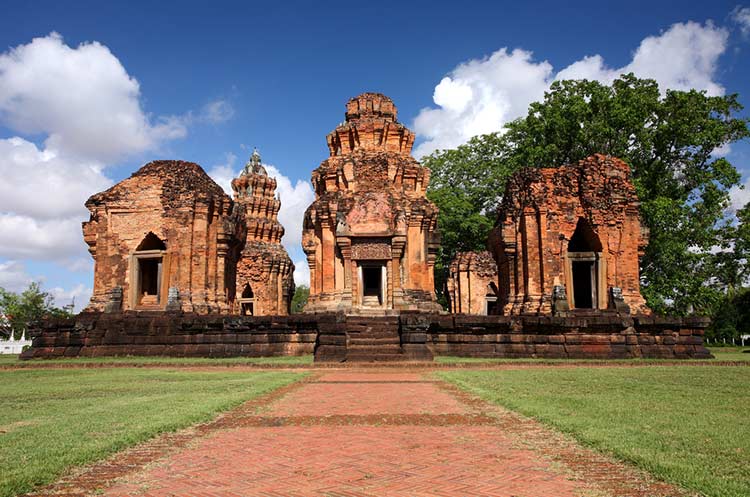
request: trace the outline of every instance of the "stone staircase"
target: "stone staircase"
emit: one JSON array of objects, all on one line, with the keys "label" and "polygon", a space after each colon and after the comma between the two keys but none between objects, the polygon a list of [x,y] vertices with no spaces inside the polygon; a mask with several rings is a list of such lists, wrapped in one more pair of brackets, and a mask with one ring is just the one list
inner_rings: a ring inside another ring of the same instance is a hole
[{"label": "stone staircase", "polygon": [[401,361],[406,360],[402,350],[399,329],[399,316],[384,316],[374,317],[349,315],[346,322],[347,336],[347,343],[346,362],[372,362]]}]

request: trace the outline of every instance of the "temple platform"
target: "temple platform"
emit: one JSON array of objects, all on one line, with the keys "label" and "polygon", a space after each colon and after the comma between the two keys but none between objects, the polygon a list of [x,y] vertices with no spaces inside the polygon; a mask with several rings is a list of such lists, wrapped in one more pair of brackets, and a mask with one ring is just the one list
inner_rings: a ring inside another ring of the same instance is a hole
[{"label": "temple platform", "polygon": [[712,357],[702,341],[708,320],[704,318],[681,318],[650,316],[588,315],[559,317],[545,316],[496,316],[454,315],[407,312],[389,316],[363,316],[334,313],[252,317],[248,316],[202,315],[178,312],[149,312],[130,311],[118,313],[86,312],[73,318],[46,320],[31,330],[32,346],[22,354],[22,359],[93,356],[250,357],[314,354],[316,362],[432,361],[435,355],[498,358],[603,359],[651,358],[674,359],[703,359]]}]

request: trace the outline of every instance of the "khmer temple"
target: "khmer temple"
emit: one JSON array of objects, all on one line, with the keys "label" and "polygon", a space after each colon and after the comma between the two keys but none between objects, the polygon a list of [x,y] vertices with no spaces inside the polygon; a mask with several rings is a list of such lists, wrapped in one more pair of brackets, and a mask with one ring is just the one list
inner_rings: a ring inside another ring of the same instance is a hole
[{"label": "khmer temple", "polygon": [[397,110],[390,98],[378,93],[363,93],[347,102],[345,120],[327,136],[329,155],[312,174],[315,199],[304,214],[302,243],[310,268],[310,296],[303,313],[290,314],[294,266],[280,242],[285,231],[277,219],[280,207],[275,178],[269,177],[256,150],[238,177],[232,181],[232,199],[196,164],[182,161],[155,161],[85,203],[91,214],[83,226],[84,238],[94,259],[94,292],[89,306],[76,317],[48,319],[30,331],[34,341],[22,358],[122,355],[229,357],[313,354],[317,362],[396,361],[429,361],[436,355],[487,357],[589,358],[710,358],[702,339],[709,320],[699,317],[678,318],[652,315],[640,291],[639,260],[648,241],[629,167],[617,158],[599,155],[559,167],[521,169],[509,178],[485,252],[459,252],[450,267],[446,286],[449,312],[436,302],[433,271],[439,244],[437,207],[425,197],[430,175],[411,155],[415,135],[397,120]]},{"label": "khmer temple", "polygon": [[233,311],[243,315],[288,315],[295,287],[293,277],[294,265],[281,243],[285,228],[278,222],[278,214],[281,204],[279,199],[275,194],[277,184],[275,178],[269,177],[261,162],[260,154],[255,150],[239,177],[234,179],[231,184],[235,202],[244,207],[246,239],[236,266],[236,293]]},{"label": "khmer temple", "polygon": [[601,155],[595,155],[576,163],[555,168],[526,168],[514,174],[509,181],[498,214],[497,223],[488,243],[497,263],[499,299],[503,307],[500,314],[566,315],[571,312],[601,312],[609,310],[623,314],[646,314],[650,312],[640,292],[639,259],[648,241],[648,233],[639,216],[639,204],[628,165],[619,159]]},{"label": "khmer temple", "polygon": [[91,196],[86,203],[91,219],[83,224],[84,239],[94,260],[94,288],[88,310],[113,312],[137,310],[175,310],[200,313],[229,313],[235,285],[234,270],[238,250],[246,239],[242,212],[227,194],[197,164],[181,161],[154,161],[145,165],[131,176],[103,192]]},{"label": "khmer temple", "polygon": [[316,198],[304,215],[303,247],[310,269],[310,296],[305,312],[414,310],[440,311],[435,299],[433,269],[439,244],[436,206],[425,197],[430,171],[423,167],[411,156],[414,134],[397,120],[397,110],[391,99],[379,93],[365,93],[349,100],[346,106],[345,120],[326,137],[330,155],[311,175]]},{"label": "khmer temple", "polygon": [[260,156],[256,150],[239,177],[233,180],[234,202],[197,164],[180,161],[154,161],[144,166],[130,177],[107,190],[92,196],[85,204],[91,213],[90,221],[83,223],[84,238],[95,261],[94,289],[88,310],[109,312],[132,311],[180,311],[204,314],[287,315],[294,290],[293,265],[280,241],[285,231],[276,218],[281,204],[275,194],[276,180],[269,177],[260,162]]}]

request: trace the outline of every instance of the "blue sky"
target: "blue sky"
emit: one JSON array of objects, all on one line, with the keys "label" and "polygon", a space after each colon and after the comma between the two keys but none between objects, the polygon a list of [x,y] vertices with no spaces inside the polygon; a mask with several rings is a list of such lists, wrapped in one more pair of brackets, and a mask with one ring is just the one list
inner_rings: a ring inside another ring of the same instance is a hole
[{"label": "blue sky", "polygon": [[[0,189],[0,286],[17,289],[36,278],[53,291],[62,305],[75,295],[80,307],[92,286],[91,260],[81,240],[79,222],[87,217],[82,205],[88,195],[126,177],[150,159],[175,158],[198,162],[222,184],[242,167],[254,145],[280,175],[287,248],[300,269],[296,277],[306,279],[298,242],[302,212],[311,199],[309,173],[328,155],[324,137],[343,117],[345,100],[363,91],[380,91],[394,98],[401,120],[418,133],[417,154],[458,144],[477,132],[489,132],[521,114],[555,77],[588,77],[607,81],[624,69],[657,79],[665,87],[697,87],[715,93],[740,93],[742,102],[750,103],[750,10],[735,2],[514,2],[325,2],[95,2],[28,2],[3,5],[0,28],[0,173],[6,179]],[[750,146],[737,143],[728,154],[738,167],[750,174]],[[736,191],[735,203],[750,200],[744,191]]]}]

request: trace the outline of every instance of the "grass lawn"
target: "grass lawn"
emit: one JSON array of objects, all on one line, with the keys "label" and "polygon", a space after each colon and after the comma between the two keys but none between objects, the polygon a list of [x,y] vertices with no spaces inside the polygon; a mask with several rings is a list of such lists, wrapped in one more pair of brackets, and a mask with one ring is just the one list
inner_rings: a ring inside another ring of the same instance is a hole
[{"label": "grass lawn", "polygon": [[[677,361],[674,359],[623,359],[609,360],[563,359],[521,358],[482,358],[451,356],[436,356],[435,361],[439,363],[446,364],[485,363],[510,363],[528,362],[551,363],[563,363],[573,361],[578,362],[607,363],[614,364],[618,363],[629,364],[640,362],[647,363],[670,362]],[[716,358],[707,360],[726,361],[750,361],[750,352],[742,353],[746,350],[750,350],[750,347],[709,347],[710,351]]]},{"label": "grass lawn", "polygon": [[633,463],[659,477],[710,496],[737,497],[750,495],[750,366],[714,367],[667,366],[642,368],[591,368],[464,371],[439,372],[439,376],[490,401],[535,418],[572,435],[584,443]]},{"label": "grass lawn", "polygon": [[[717,360],[728,361],[750,361],[750,347],[708,347],[708,348]],[[747,351],[749,352],[742,352]]]},{"label": "grass lawn", "polygon": [[108,369],[0,370],[0,482],[0,496],[11,496],[31,490],[34,486],[52,482],[68,468],[97,460],[162,432],[176,430],[211,418],[217,413],[301,378],[302,374],[286,372],[202,372],[160,369],[112,368]]},{"label": "grass lawn", "polygon": [[31,366],[42,364],[62,364],[66,363],[77,364],[127,364],[135,366],[160,365],[220,365],[227,366],[252,364],[271,365],[311,365],[313,361],[313,354],[300,356],[255,357],[211,358],[191,357],[139,356],[105,357],[80,357],[56,359],[38,359],[23,361],[19,360],[17,355],[0,355],[0,366],[6,366],[10,365],[18,367]]}]

